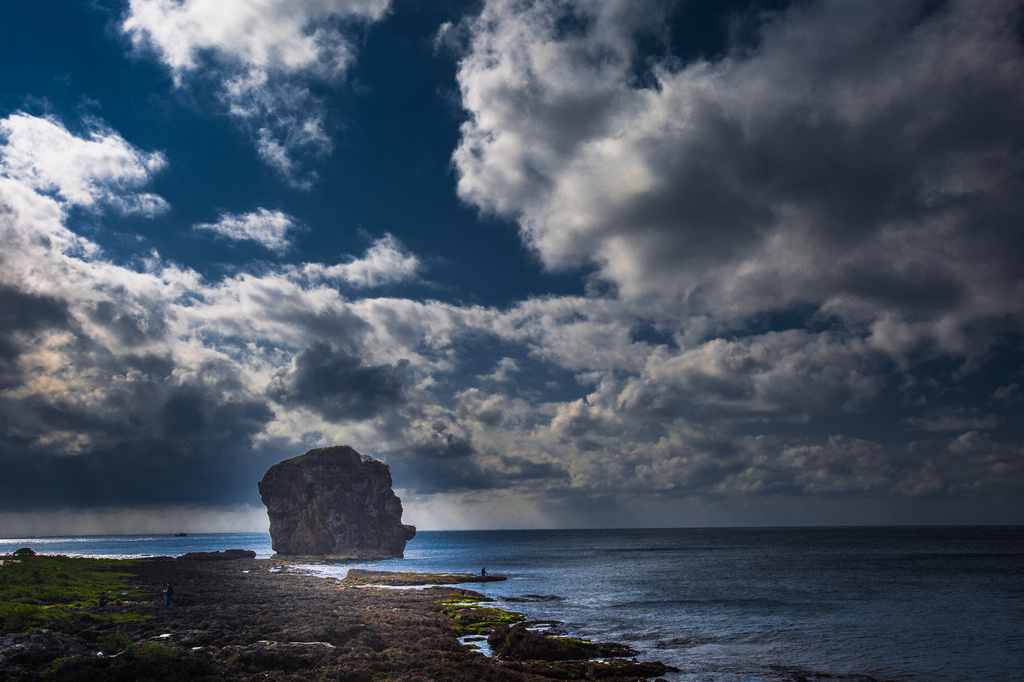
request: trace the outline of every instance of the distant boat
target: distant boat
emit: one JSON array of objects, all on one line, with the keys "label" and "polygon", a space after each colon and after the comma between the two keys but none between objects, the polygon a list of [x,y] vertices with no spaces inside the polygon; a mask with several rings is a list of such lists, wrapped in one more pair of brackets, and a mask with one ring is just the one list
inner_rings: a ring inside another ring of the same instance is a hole
[{"label": "distant boat", "polygon": [[185,533],[177,533],[173,536],[178,537],[185,537],[189,534]]}]

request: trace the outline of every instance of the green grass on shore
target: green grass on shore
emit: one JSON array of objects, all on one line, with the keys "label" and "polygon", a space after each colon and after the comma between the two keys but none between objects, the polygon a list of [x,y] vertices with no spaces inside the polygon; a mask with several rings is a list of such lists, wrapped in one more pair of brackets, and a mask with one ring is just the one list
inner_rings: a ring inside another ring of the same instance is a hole
[{"label": "green grass on shore", "polygon": [[[126,582],[131,574],[118,570],[126,565],[126,560],[79,558],[24,553],[20,556],[0,555],[0,633],[25,632],[38,628],[65,629],[70,626],[82,628],[106,628],[146,617],[134,614],[116,612],[114,608],[118,602],[136,595]],[[112,595],[110,609],[97,607],[102,592],[108,592]]]}]

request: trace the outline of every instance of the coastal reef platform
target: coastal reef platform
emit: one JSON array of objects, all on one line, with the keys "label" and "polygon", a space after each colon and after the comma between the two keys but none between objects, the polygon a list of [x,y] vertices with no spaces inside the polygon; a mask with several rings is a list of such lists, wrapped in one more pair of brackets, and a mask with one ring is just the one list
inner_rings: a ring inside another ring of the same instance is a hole
[{"label": "coastal reef platform", "polygon": [[[314,577],[285,562],[240,556],[237,552],[215,561],[210,556],[127,560],[94,560],[26,555],[0,567],[11,593],[11,608],[0,612],[0,667],[6,680],[343,680],[350,681],[399,680],[643,680],[663,675],[669,668],[657,662],[638,662],[635,651],[621,645],[596,643],[538,633],[523,615],[497,608],[490,598],[457,585],[501,578],[497,576],[394,573],[355,571],[343,580]],[[78,574],[73,594],[51,589]],[[163,591],[169,582],[174,587],[174,601],[166,607]],[[472,643],[487,641],[494,655],[485,655]],[[393,589],[385,585],[426,585],[419,589]],[[33,579],[40,599],[32,599]]]}]

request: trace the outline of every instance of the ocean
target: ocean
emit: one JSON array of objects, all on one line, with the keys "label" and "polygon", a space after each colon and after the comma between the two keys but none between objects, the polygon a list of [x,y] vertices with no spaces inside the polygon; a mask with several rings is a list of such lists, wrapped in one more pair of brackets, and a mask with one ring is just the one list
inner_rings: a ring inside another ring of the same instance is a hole
[{"label": "ocean", "polygon": [[[662,661],[681,670],[665,677],[675,681],[728,682],[834,681],[957,682],[1024,680],[1024,527],[873,527],[869,528],[806,528],[480,531],[422,531],[409,543],[404,560],[322,563],[309,569],[324,577],[344,577],[349,568],[413,571],[487,572],[507,576],[509,581],[470,586],[494,598],[534,595],[561,599],[509,603],[506,608],[526,613],[531,619],[563,621],[572,635],[630,644],[642,652],[641,658]],[[40,553],[97,556],[171,555],[236,547],[254,549],[261,558],[272,554],[269,534],[252,533],[173,536],[134,536],[0,539],[0,554],[28,545]]]}]

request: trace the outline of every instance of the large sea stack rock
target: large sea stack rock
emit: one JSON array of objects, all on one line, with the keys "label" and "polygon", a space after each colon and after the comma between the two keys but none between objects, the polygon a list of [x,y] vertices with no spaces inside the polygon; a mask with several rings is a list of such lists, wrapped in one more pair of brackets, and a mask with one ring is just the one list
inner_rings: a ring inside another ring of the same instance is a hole
[{"label": "large sea stack rock", "polygon": [[316,449],[272,466],[258,484],[262,500],[268,509],[272,547],[279,555],[308,555],[356,558],[402,557],[406,543],[415,536],[415,527],[400,523],[403,511],[400,499],[392,489],[392,479],[388,466],[347,446],[336,446]]}]

